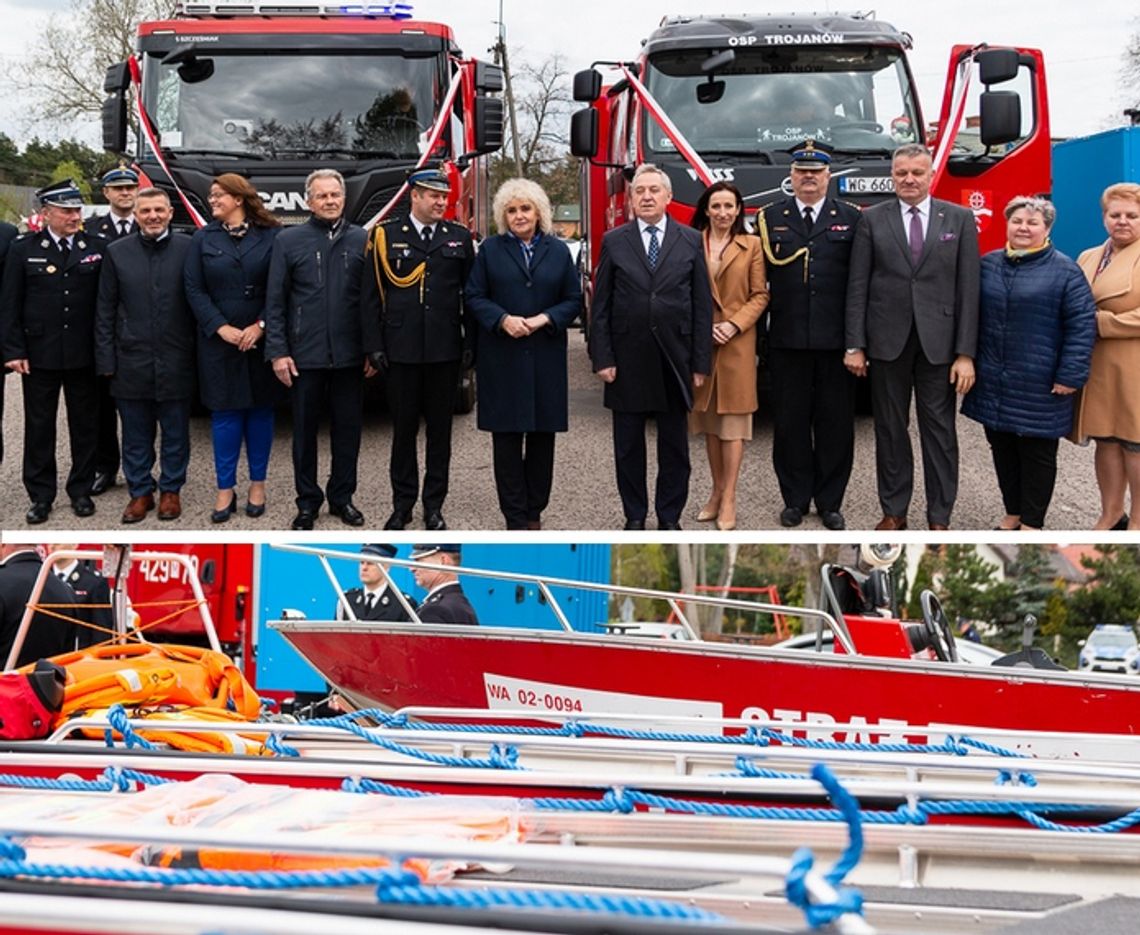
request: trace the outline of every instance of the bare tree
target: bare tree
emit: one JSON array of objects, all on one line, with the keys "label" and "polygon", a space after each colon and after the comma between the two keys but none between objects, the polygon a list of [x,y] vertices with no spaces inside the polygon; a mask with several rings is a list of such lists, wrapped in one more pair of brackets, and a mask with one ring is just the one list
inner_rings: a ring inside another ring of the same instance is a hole
[{"label": "bare tree", "polygon": [[[728,543],[724,546],[723,557],[715,581],[715,590],[708,591],[709,577],[709,551],[704,543],[686,544],[677,545],[678,565],[681,591],[685,593],[711,593],[722,598],[727,597],[733,582],[739,546],[735,543]],[[692,621],[698,621],[701,633],[719,634],[722,630],[724,611],[722,607],[697,604],[687,604],[684,609],[687,617]]]},{"label": "bare tree", "polygon": [[28,103],[28,111],[33,121],[57,124],[98,117],[104,99],[103,84],[105,69],[110,65],[127,59],[133,53],[136,27],[141,20],[170,15],[171,0],[73,0],[67,13],[51,15],[24,61],[8,68],[7,76]]},{"label": "bare tree", "polygon": [[1127,39],[1123,54],[1119,77],[1120,99],[1125,109],[1140,110],[1140,16],[1133,19],[1133,30]]}]

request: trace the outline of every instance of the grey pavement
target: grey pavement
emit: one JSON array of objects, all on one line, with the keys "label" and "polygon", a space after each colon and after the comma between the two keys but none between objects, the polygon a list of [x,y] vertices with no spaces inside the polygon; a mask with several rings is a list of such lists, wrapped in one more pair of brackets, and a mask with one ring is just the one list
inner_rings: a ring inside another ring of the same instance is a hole
[{"label": "grey pavement", "polygon": [[[294,513],[288,411],[280,412],[268,481],[268,511],[259,519],[248,519],[240,510],[228,524],[214,526],[209,520],[215,493],[208,417],[193,419],[191,465],[182,497],[184,513],[180,520],[160,523],[153,513],[141,524],[123,527],[118,519],[128,497],[123,483],[96,499],[97,514],[82,520],[73,514],[61,485],[66,460],[66,431],[61,412],[58,457],[61,469],[60,492],[47,525],[27,528],[23,518],[28,503],[20,477],[22,413],[19,379],[7,376],[3,424],[5,458],[0,468],[0,530],[63,529],[85,532],[118,529],[140,538],[158,532],[182,534],[188,531],[238,532],[242,535],[288,529]],[[613,468],[609,412],[602,407],[601,383],[591,374],[581,333],[574,331],[570,340],[570,431],[557,437],[555,489],[543,522],[546,530],[620,530],[623,521]],[[496,531],[504,528],[495,497],[489,434],[476,429],[475,413],[455,417],[450,494],[443,511],[452,530]],[[959,416],[961,483],[952,529],[990,531],[1003,512],[989,453],[980,425]],[[777,519],[782,506],[771,462],[771,425],[761,403],[752,442],[747,442],[738,497],[738,530],[782,530]],[[1047,521],[1049,530],[1087,530],[1100,512],[1091,450],[1061,441],[1057,487]],[[391,509],[387,470],[391,432],[388,414],[370,409],[366,416],[356,504],[365,513],[368,529],[380,529]],[[870,530],[881,516],[875,488],[873,427],[868,415],[858,419],[855,465],[844,508],[849,530]],[[682,524],[687,532],[720,536],[711,524],[697,524],[695,516],[711,489],[702,438],[691,438],[693,471],[689,504]],[[920,468],[909,518],[912,530],[926,529]],[[322,512],[314,535],[351,531],[338,520]],[[810,533],[827,532],[813,513],[799,529]],[[327,476],[327,440],[322,437],[320,477]],[[650,484],[656,470],[650,441]],[[920,463],[917,434],[912,431],[916,462]],[[244,487],[239,486],[240,503],[244,504]],[[414,523],[422,521],[417,508]]]}]

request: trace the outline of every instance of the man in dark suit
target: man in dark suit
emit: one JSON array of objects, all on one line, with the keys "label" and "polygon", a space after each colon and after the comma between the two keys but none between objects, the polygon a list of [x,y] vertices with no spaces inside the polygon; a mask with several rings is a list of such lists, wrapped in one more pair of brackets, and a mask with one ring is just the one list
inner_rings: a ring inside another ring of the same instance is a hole
[{"label": "man in dark suit", "polygon": [[655,502],[659,530],[680,530],[680,516],[687,499],[690,470],[686,417],[692,406],[693,387],[701,385],[711,370],[712,318],[711,290],[700,233],[665,216],[672,193],[670,179],[654,165],[645,164],[637,168],[629,192],[636,220],[610,231],[603,238],[596,280],[590,336],[590,354],[594,370],[605,383],[604,400],[613,415],[614,457],[627,530],[644,530],[648,507],[645,429],[649,418],[656,420],[658,469]]},{"label": "man in dark suit", "polygon": [[[75,626],[74,648],[81,649],[110,639],[114,626],[109,583],[100,573],[87,562],[82,562],[77,559],[67,559],[54,564],[53,570],[57,578],[69,586],[74,595],[73,603],[77,605],[68,615],[81,622]],[[78,550],[77,544],[50,544],[47,548],[49,559],[58,552]]]},{"label": "man in dark suit", "polygon": [[464,594],[455,573],[449,569],[460,564],[461,548],[459,544],[427,545],[413,545],[411,558],[423,564],[414,570],[416,585],[429,591],[415,611],[421,622],[466,625],[478,625],[478,619],[472,606]]},{"label": "man in dark suit", "polygon": [[[395,558],[397,551],[396,546],[389,544],[364,544],[360,549],[362,556],[359,568],[359,574],[362,586],[345,591],[344,598],[356,619],[363,621],[386,621],[393,622],[408,621],[410,617],[390,587],[377,562],[369,559]],[[335,618],[339,620],[349,619],[343,603],[338,603]],[[413,597],[404,594],[410,606],[417,606]]]},{"label": "man in dark suit", "polygon": [[[17,227],[6,222],[0,222],[0,292],[2,292],[2,273],[8,252],[11,244],[19,232]],[[6,366],[0,366],[0,462],[3,462],[3,434],[2,425],[4,406],[4,391],[8,370]]]},{"label": "man in dark suit", "polygon": [[784,527],[799,527],[813,500],[825,527],[834,531],[846,528],[841,508],[854,459],[854,378],[844,366],[845,306],[850,254],[861,211],[856,206],[828,197],[831,156],[822,146],[809,139],[793,155],[790,173],[793,196],[763,207],[756,218],[765,249],[770,295],[768,307],[768,364],[774,432],[772,457],[784,504],[779,520]]},{"label": "man in dark suit", "polygon": [[25,519],[30,525],[47,521],[57,490],[56,459],[56,423],[61,389],[65,398],[72,463],[65,486],[75,514],[84,518],[96,512],[91,492],[94,481],[97,428],[90,409],[96,392],[93,344],[96,298],[105,240],[81,232],[82,195],[73,180],[61,181],[37,192],[45,224],[42,233],[16,239],[9,250],[0,300],[0,338],[5,366],[22,376],[24,403],[23,483],[32,502]]},{"label": "man in dark suit", "polygon": [[[4,667],[15,640],[37,577],[42,567],[42,561],[33,544],[0,543],[0,668]],[[34,662],[38,659],[70,651],[74,640],[73,624],[37,609],[33,615],[15,666],[19,667]],[[54,605],[66,607],[75,603],[74,592],[56,576],[49,574],[37,601],[38,605]]]},{"label": "man in dark suit", "polygon": [[[190,455],[190,408],[196,385],[196,321],[186,300],[182,275],[191,240],[187,234],[169,229],[174,212],[168,195],[158,188],[146,188],[138,194],[139,232],[108,246],[99,288],[95,332],[97,373],[110,378],[123,429],[123,466],[130,498],[120,518],[126,524],[140,523],[157,504],[158,520],[176,520],[181,514],[180,491],[185,483]],[[158,483],[153,476],[156,430],[161,429]]]},{"label": "man in dark suit", "polygon": [[[123,164],[106,172],[102,177],[102,192],[109,205],[109,213],[90,216],[84,224],[84,232],[93,235],[98,235],[111,242],[136,232],[139,227],[134,213],[139,186],[138,173]],[[98,432],[95,479],[91,495],[98,496],[116,484],[120,461],[117,409],[110,390],[110,379],[97,375],[98,391],[97,404],[98,420]]]},{"label": "man in dark suit", "polygon": [[974,215],[967,209],[930,197],[933,164],[929,150],[920,144],[907,144],[894,151],[892,175],[898,197],[866,209],[855,237],[847,299],[845,365],[857,376],[870,375],[875,428],[878,487],[883,516],[875,529],[886,531],[904,530],[913,489],[913,457],[908,430],[911,396],[915,399],[922,450],[928,526],[933,530],[947,530],[958,487],[958,446],[955,421],[955,391],[962,396],[972,388],[978,326],[979,256]]},{"label": "man in dark suit", "polygon": [[453,414],[459,373],[472,363],[474,329],[467,325],[463,304],[463,291],[475,257],[471,233],[463,226],[443,220],[450,189],[449,177],[438,169],[425,169],[410,175],[410,213],[377,226],[369,239],[361,301],[367,325],[366,349],[375,368],[385,374],[387,400],[394,420],[390,465],[393,507],[384,529],[403,530],[412,520],[412,511],[421,491],[416,441],[422,417],[425,427],[425,468],[422,490],[425,529],[446,530],[442,507],[448,492]]}]

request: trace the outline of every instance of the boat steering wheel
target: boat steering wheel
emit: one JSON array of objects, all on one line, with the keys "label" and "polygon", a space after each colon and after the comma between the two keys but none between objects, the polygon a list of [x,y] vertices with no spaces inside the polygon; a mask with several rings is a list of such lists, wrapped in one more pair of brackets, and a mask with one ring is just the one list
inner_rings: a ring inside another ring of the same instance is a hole
[{"label": "boat steering wheel", "polygon": [[924,628],[936,657],[942,662],[959,662],[959,657],[953,632],[941,602],[931,590],[922,590],[920,597]]}]

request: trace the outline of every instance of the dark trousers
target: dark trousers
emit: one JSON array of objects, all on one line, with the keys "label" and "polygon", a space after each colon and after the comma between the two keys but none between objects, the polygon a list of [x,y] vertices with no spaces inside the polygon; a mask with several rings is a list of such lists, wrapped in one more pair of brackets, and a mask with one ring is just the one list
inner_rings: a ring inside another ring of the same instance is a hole
[{"label": "dark trousers", "polygon": [[97,384],[96,407],[98,421],[96,459],[96,472],[106,474],[114,478],[118,471],[120,463],[118,409],[110,391],[111,377],[100,375],[96,377]]},{"label": "dark trousers", "polygon": [[237,481],[237,468],[244,440],[249,470],[249,480],[262,483],[266,478],[274,431],[274,411],[272,407],[257,407],[248,409],[218,410],[211,413],[211,431],[218,490],[235,488]]},{"label": "dark trousers", "polygon": [[529,523],[538,521],[549,502],[552,485],[554,462],[555,432],[493,432],[492,436],[494,473],[500,509],[504,516],[508,529],[527,529]]},{"label": "dark trousers", "polygon": [[[294,379],[290,395],[293,420],[293,464],[298,510],[317,512],[326,496],[331,507],[339,508],[350,502],[356,490],[358,461],[362,429],[363,368],[355,367],[301,370]],[[317,482],[318,450],[318,431],[321,415],[328,411],[332,467],[325,492]]]},{"label": "dark trousers", "polygon": [[422,498],[425,514],[440,511],[448,493],[453,412],[460,369],[459,360],[438,363],[410,364],[393,363],[389,365],[386,383],[387,397],[393,420],[393,438],[390,463],[390,474],[394,510],[410,513],[420,493],[417,439],[421,417],[425,426],[425,470],[423,482]]},{"label": "dark trousers", "polygon": [[774,426],[773,462],[785,506],[797,508],[806,513],[813,499],[819,512],[840,511],[853,464],[854,448],[855,378],[843,365],[843,350],[770,349],[768,353],[772,414]]},{"label": "dark trousers", "polygon": [[191,404],[189,399],[163,401],[121,398],[116,400],[122,427],[122,465],[130,496],[137,497],[151,494],[157,489],[152,471],[156,460],[155,444],[157,431],[161,431],[159,460],[160,472],[157,487],[160,493],[179,492],[185,483],[190,453],[189,421]]},{"label": "dark trousers", "polygon": [[646,427],[649,418],[656,421],[658,469],[655,494],[655,510],[659,523],[678,523],[687,500],[690,474],[690,464],[688,442],[688,410],[679,387],[671,380],[666,380],[667,408],[661,412],[613,412],[613,435],[617,482],[626,520],[645,520],[648,510],[647,480]]},{"label": "dark trousers", "polygon": [[1024,525],[1040,528],[1044,526],[1045,516],[1054,490],[1057,464],[1058,439],[1023,436],[1008,432],[999,432],[986,427],[985,434],[991,448],[994,465],[1006,512],[1012,516],[1019,516]]},{"label": "dark trousers", "polygon": [[56,429],[60,390],[64,397],[70,446],[71,466],[66,482],[66,492],[72,500],[89,495],[94,482],[97,435],[96,420],[92,418],[92,404],[96,391],[94,367],[57,370],[35,367],[29,374],[23,375],[24,425],[23,480],[28,495],[33,502],[53,503],[57,492]]},{"label": "dark trousers", "polygon": [[955,390],[949,382],[949,364],[933,364],[925,356],[913,326],[903,352],[894,361],[872,359],[870,369],[872,409],[874,417],[879,498],[884,515],[906,516],[913,492],[914,467],[909,428],[911,397],[915,401],[922,454],[928,523],[948,525],[958,489],[958,446],[955,418]]}]

